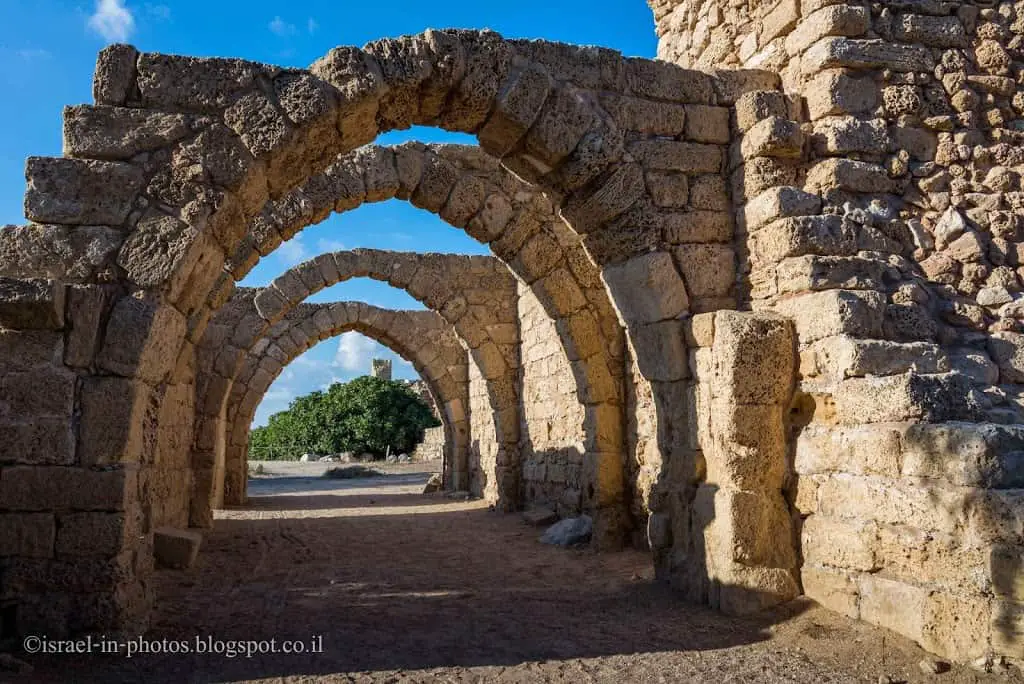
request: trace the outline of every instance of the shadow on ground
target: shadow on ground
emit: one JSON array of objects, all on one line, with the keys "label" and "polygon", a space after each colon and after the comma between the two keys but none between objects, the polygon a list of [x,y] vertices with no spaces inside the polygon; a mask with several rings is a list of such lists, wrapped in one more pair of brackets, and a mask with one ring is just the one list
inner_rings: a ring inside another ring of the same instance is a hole
[{"label": "shadow on ground", "polygon": [[[639,551],[603,554],[549,547],[536,542],[539,532],[515,516],[489,512],[481,502],[461,502],[405,491],[422,483],[398,486],[384,477],[349,493],[320,494],[318,482],[306,482],[316,494],[266,497],[248,511],[226,511],[206,537],[197,566],[187,571],[160,571],[155,578],[156,602],[149,639],[193,642],[197,639],[301,641],[307,650],[322,642],[323,653],[269,654],[230,658],[218,655],[152,654],[129,659],[111,655],[34,657],[32,682],[211,682],[282,678],[275,681],[355,681],[342,673],[372,672],[371,681],[656,681],[705,680],[710,676],[740,681],[810,681],[862,679],[831,659],[837,643],[874,663],[864,678],[877,680],[878,655],[869,635],[879,632],[799,602],[753,617],[734,619],[685,603],[668,588],[652,581],[649,557]],[[774,628],[810,608],[812,615],[825,614],[825,623],[804,621],[805,640],[825,639],[814,662],[800,651],[771,642]],[[381,515],[356,501],[369,496],[403,512]],[[886,667],[886,642],[882,637],[881,667]],[[323,517],[300,516],[313,509]]]}]

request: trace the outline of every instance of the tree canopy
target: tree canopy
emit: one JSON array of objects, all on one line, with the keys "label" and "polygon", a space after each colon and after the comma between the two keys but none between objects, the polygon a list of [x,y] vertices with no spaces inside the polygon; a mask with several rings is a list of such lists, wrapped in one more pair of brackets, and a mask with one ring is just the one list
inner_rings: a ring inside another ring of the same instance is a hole
[{"label": "tree canopy", "polygon": [[423,439],[425,429],[441,425],[427,404],[406,383],[363,375],[346,383],[334,383],[324,391],[316,391],[293,400],[287,410],[271,415],[266,426],[252,429],[249,444],[251,460],[281,460],[298,459],[303,453],[330,454],[344,452],[369,453],[382,458],[390,447],[391,453],[410,453]]}]

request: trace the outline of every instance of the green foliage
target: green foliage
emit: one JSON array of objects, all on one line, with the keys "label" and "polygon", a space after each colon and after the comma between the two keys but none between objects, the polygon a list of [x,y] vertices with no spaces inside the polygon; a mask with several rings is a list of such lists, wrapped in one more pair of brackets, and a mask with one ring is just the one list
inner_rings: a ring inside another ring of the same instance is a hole
[{"label": "green foliage", "polygon": [[390,445],[391,453],[409,453],[422,441],[425,429],[441,425],[425,402],[404,383],[364,375],[346,383],[334,383],[324,392],[318,391],[293,400],[288,409],[271,416],[267,425],[252,430],[250,437],[249,458],[265,460],[297,460],[303,453],[330,454],[347,451],[357,453],[367,452],[382,458]]}]

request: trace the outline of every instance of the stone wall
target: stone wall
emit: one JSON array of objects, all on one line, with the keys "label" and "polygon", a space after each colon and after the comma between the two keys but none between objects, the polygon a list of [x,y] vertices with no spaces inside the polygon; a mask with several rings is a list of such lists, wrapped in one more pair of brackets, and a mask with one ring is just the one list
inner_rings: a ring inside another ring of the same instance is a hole
[{"label": "stone wall", "polygon": [[520,390],[522,398],[520,443],[523,497],[524,504],[547,505],[563,516],[579,514],[581,501],[581,474],[585,449],[584,412],[572,368],[560,343],[554,321],[547,315],[536,296],[526,287],[520,284],[518,309],[521,341]]},{"label": "stone wall", "polygon": [[768,68],[780,74],[783,92],[747,93],[736,104],[732,181],[739,231],[741,306],[779,311],[795,321],[800,359],[793,430],[804,591],[828,606],[910,636],[930,650],[961,661],[995,653],[1022,657],[1024,622],[1019,583],[1024,522],[1019,361],[1020,262],[1021,134],[1021,6],[1012,4],[775,2],[730,4],[714,2],[653,3],[661,38],[659,55],[683,65]]},{"label": "stone wall", "polygon": [[[443,459],[445,450],[446,440],[444,425],[426,429],[422,440],[410,455],[415,461],[430,461]],[[441,421],[442,415],[436,402],[427,384],[421,380],[414,380],[409,383],[410,388],[428,404],[433,415]]]},{"label": "stone wall", "polygon": [[495,475],[499,454],[499,445],[496,424],[487,383],[475,361],[470,358],[469,367],[469,402],[470,436],[468,455],[469,489],[474,496],[482,497],[492,505],[498,502],[497,482]]}]

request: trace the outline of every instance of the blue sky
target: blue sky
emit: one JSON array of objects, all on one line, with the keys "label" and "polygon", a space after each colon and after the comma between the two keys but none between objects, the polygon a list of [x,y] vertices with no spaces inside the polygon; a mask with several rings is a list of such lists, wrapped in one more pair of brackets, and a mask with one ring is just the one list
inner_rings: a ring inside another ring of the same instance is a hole
[{"label": "blue sky", "polygon": [[[656,42],[651,13],[643,0],[518,0],[508,3],[480,0],[360,2],[329,0],[285,3],[257,0],[0,0],[0,86],[9,98],[0,112],[0,224],[23,222],[24,161],[27,156],[61,154],[61,112],[64,105],[91,102],[91,77],[97,51],[110,42],[129,42],[142,50],[202,56],[236,57],[288,66],[305,67],[335,45],[360,45],[377,38],[417,33],[427,28],[490,28],[508,37],[537,38],[610,47],[632,56],[654,57]],[[429,214],[397,200],[359,208],[309,228],[259,264],[243,284],[264,285],[292,265],[325,251],[363,247],[417,251],[487,254],[487,248]],[[394,358],[396,377],[414,378],[414,370],[391,352],[355,332],[319,344],[291,364],[271,388],[257,414],[256,424],[263,424],[271,413],[284,409],[291,399],[337,380],[345,380],[368,371],[370,357]],[[359,300],[392,308],[423,308],[405,293],[369,279],[356,279],[319,292],[311,301]],[[381,144],[410,140],[475,143],[473,139],[428,129],[411,129],[382,136]]]}]

